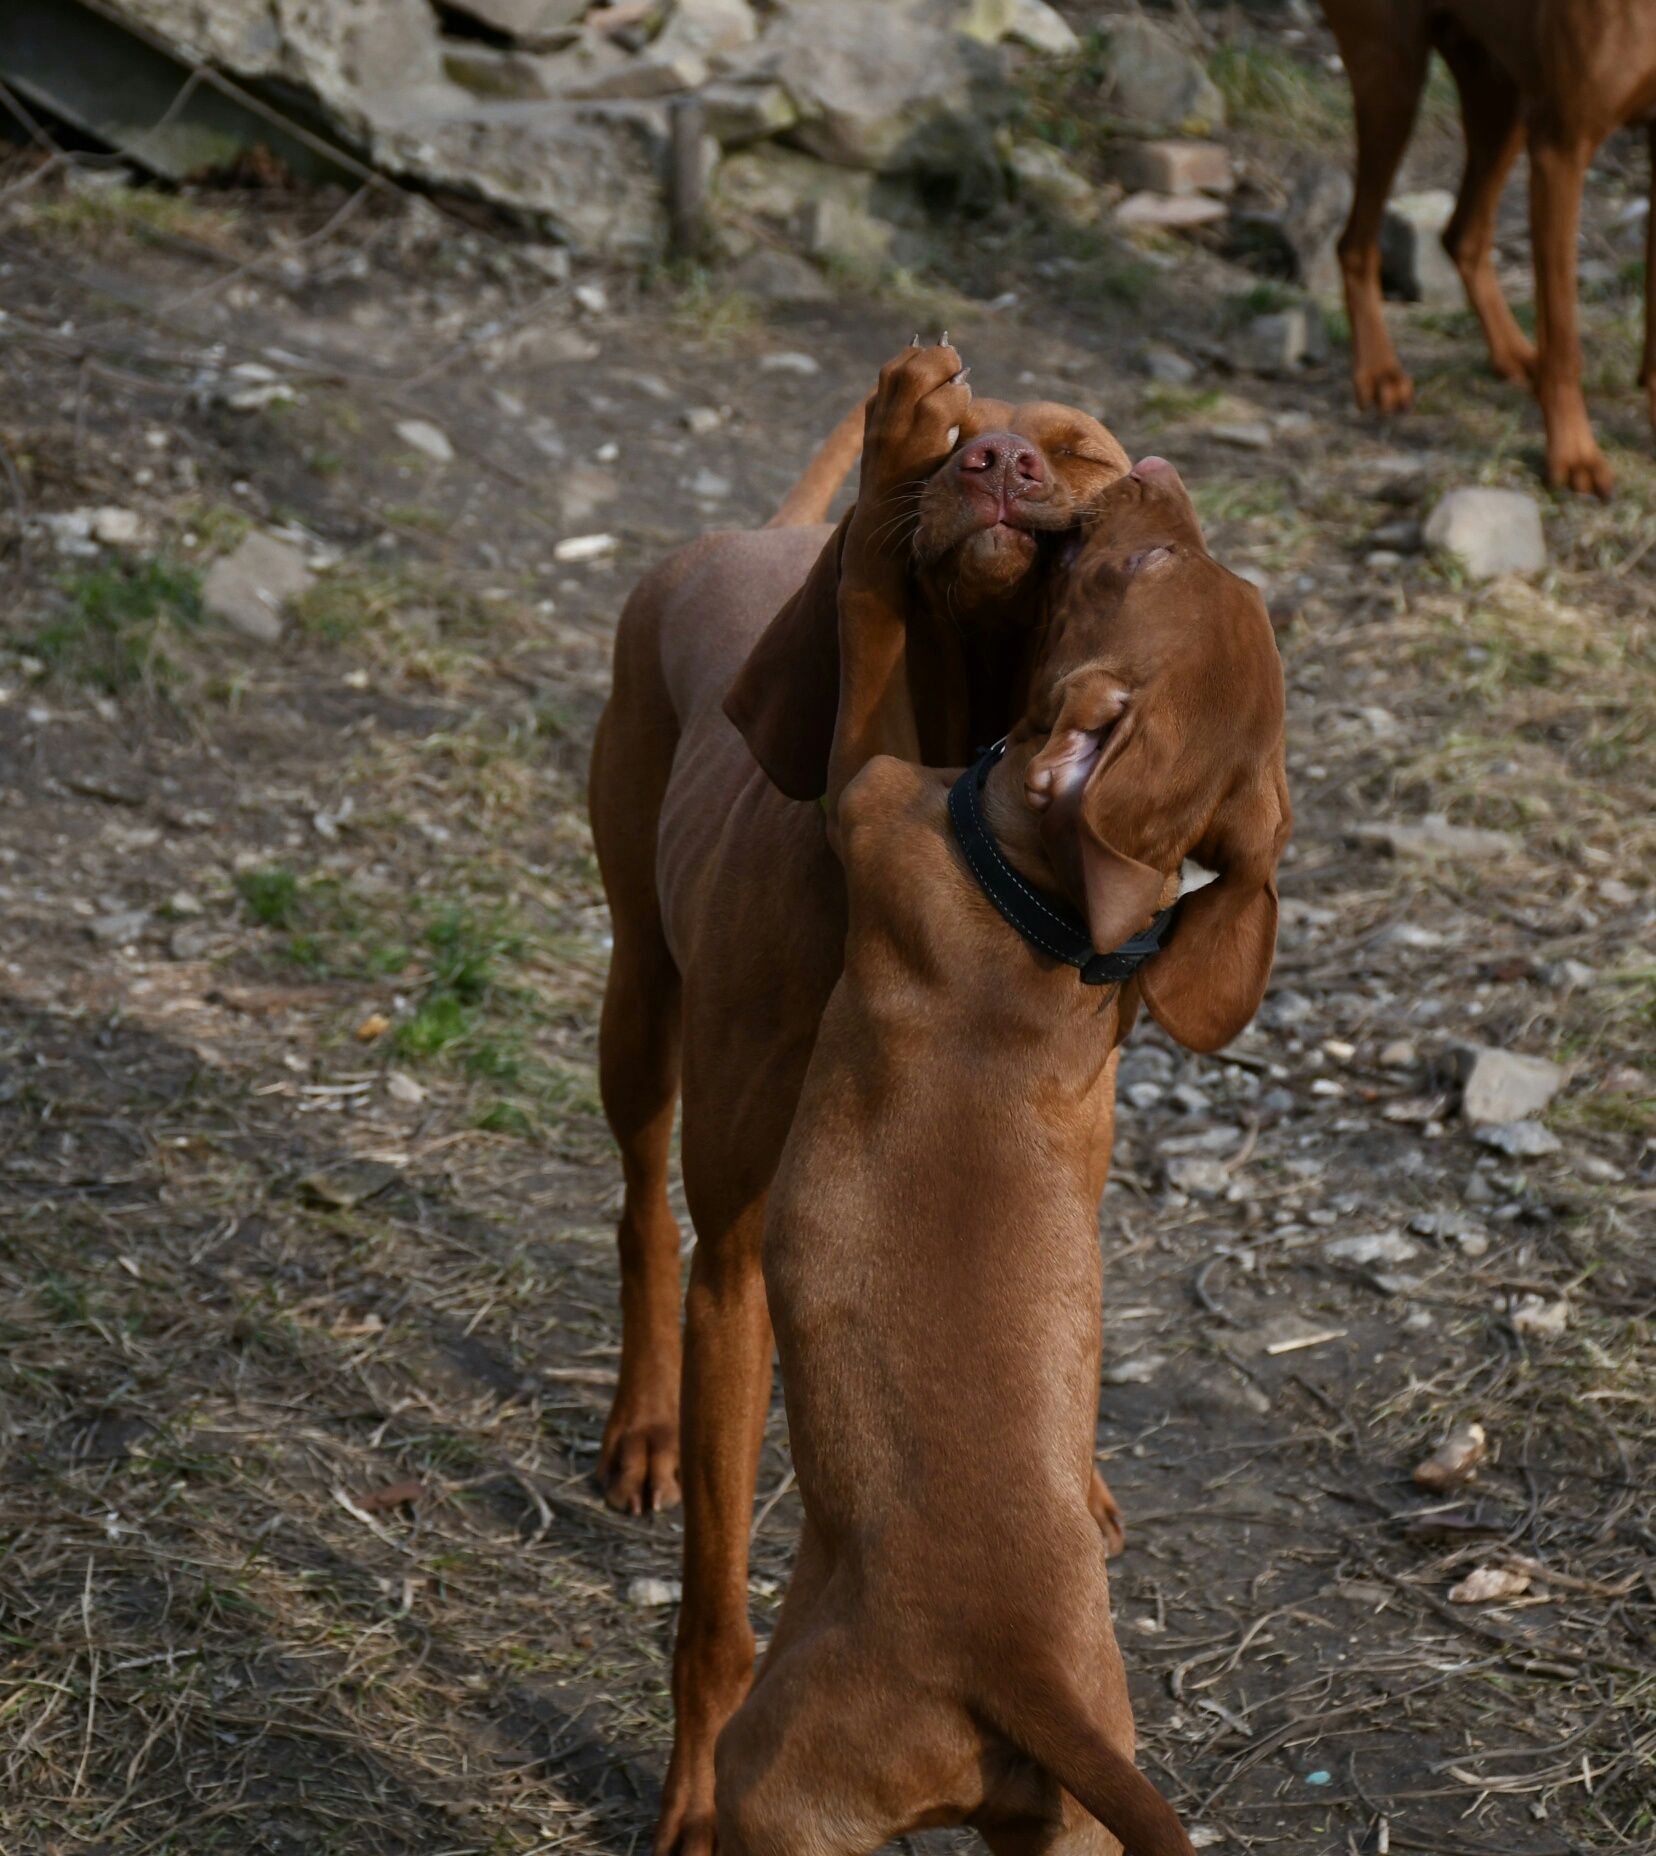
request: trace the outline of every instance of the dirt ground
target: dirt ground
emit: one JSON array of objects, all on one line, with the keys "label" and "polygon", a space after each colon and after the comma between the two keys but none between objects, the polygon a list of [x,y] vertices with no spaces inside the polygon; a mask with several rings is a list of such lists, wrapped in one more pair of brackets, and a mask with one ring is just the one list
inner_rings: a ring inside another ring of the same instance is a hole
[{"label": "dirt ground", "polygon": [[[0,1306],[0,1848],[13,1852],[610,1852],[646,1849],[667,1743],[672,1603],[641,1604],[635,1582],[677,1576],[678,1520],[612,1516],[590,1480],[616,1353],[613,1166],[592,1077],[607,928],[581,792],[617,606],[643,567],[702,528],[762,520],[817,440],[915,328],[950,327],[984,391],[1075,400],[1185,471],[1221,557],[1264,578],[1288,670],[1295,830],[1275,984],[1259,1023],[1216,1060],[1137,1031],[1123,1066],[1122,1138],[1100,1225],[1108,1263],[1099,1455],[1129,1520],[1114,1587],[1146,1761],[1206,1850],[1531,1856],[1656,1850],[1656,1276],[1652,1264],[1652,724],[1656,466],[1632,374],[1638,287],[1615,228],[1629,186],[1613,154],[1594,184],[1587,311],[1594,412],[1624,489],[1609,506],[1542,497],[1553,565],[1538,582],[1471,587],[1397,537],[1442,488],[1479,481],[1536,490],[1536,411],[1485,376],[1464,315],[1395,309],[1420,408],[1385,428],[1349,412],[1343,348],[1286,382],[1232,369],[1236,329],[1271,287],[1197,244],[1076,256],[1011,222],[978,229],[965,258],[803,308],[767,310],[703,275],[547,279],[516,246],[417,202],[131,192],[20,155],[0,169]],[[1552,1153],[1517,1159],[1477,1144],[1455,1113],[1442,1053],[1470,1040],[1567,1062]],[[253,525],[281,528],[322,566],[278,643],[255,643],[203,616],[201,577]],[[762,1464],[751,1604],[762,1637],[774,1615],[796,1521],[779,1407]],[[1433,1498],[1409,1471],[1460,1420],[1486,1426],[1492,1459],[1471,1488]],[[1492,834],[1440,856],[1388,850],[1367,829],[1437,816]],[[1198,359],[1192,385],[1156,385],[1140,366],[1151,335]],[[1529,1577],[1505,1602],[1451,1603],[1449,1589],[1480,1567]],[[103,543],[49,518],[106,505],[137,513]],[[1268,175],[1270,124],[1243,115],[1236,146]],[[560,544],[599,533],[613,549],[560,560]]]}]

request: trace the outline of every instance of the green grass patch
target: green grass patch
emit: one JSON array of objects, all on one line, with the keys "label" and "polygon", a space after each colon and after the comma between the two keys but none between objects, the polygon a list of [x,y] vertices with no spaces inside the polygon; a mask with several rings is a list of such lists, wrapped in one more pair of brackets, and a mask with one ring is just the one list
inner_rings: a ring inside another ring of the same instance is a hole
[{"label": "green grass patch", "polygon": [[117,696],[141,687],[162,688],[176,681],[180,666],[176,654],[185,634],[199,626],[202,615],[199,577],[190,569],[164,558],[92,566],[59,580],[57,609],[30,641],[30,648],[56,674]]},{"label": "green grass patch", "polygon": [[151,240],[180,239],[209,243],[221,243],[230,223],[226,214],[203,206],[184,196],[150,187],[106,186],[72,190],[26,208],[25,222],[40,229],[80,238],[137,237]]},{"label": "green grass patch", "polygon": [[291,928],[298,919],[300,903],[299,879],[291,870],[278,865],[240,872],[235,881],[236,890],[253,919],[264,926],[279,929]]}]

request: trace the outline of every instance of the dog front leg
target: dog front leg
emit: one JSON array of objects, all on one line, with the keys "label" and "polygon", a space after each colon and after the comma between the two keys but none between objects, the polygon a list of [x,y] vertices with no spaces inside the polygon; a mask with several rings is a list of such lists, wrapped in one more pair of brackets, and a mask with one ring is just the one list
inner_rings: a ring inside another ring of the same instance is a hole
[{"label": "dog front leg", "polygon": [[1547,478],[1551,485],[1607,497],[1613,488],[1614,474],[1594,439],[1582,391],[1577,296],[1577,242],[1581,196],[1593,144],[1589,137],[1550,123],[1532,124],[1530,142],[1531,224],[1537,290],[1538,352],[1537,388],[1547,432]]}]

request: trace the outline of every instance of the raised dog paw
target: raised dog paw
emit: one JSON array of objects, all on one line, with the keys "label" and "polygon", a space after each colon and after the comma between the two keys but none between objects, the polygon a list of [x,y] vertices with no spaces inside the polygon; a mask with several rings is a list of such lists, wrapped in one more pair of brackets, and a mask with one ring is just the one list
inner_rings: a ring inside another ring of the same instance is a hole
[{"label": "raised dog paw", "polygon": [[884,548],[902,540],[903,516],[916,514],[920,487],[951,453],[972,395],[957,350],[944,339],[935,345],[907,347],[883,367],[866,417],[857,520],[863,543]]}]

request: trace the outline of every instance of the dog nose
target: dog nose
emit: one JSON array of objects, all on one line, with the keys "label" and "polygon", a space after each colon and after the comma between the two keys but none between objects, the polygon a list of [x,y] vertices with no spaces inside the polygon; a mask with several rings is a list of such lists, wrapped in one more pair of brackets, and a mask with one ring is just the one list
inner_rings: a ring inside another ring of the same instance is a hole
[{"label": "dog nose", "polygon": [[1178,476],[1175,468],[1168,460],[1158,455],[1150,455],[1140,460],[1133,468],[1130,474],[1142,481],[1147,481],[1162,475]]},{"label": "dog nose", "polygon": [[981,435],[968,443],[957,455],[958,471],[1003,483],[1008,494],[1017,496],[1041,486],[1045,482],[1046,468],[1041,452],[1026,439],[1008,432],[992,432]]}]

